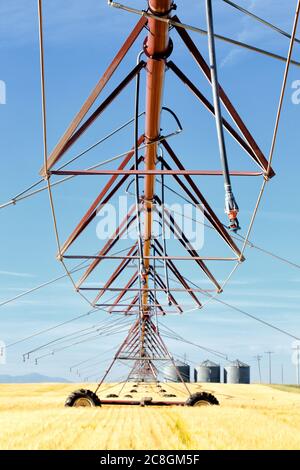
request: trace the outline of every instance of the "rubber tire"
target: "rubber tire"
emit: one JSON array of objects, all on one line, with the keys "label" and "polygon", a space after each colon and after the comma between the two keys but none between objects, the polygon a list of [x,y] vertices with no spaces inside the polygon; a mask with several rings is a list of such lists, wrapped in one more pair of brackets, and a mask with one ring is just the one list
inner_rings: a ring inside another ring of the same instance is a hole
[{"label": "rubber tire", "polygon": [[187,399],[187,400],[185,404],[187,406],[195,406],[199,401],[203,401],[208,403],[210,405],[219,405],[219,402],[215,396],[209,393],[205,392],[197,392],[193,394]]},{"label": "rubber tire", "polygon": [[85,389],[80,389],[71,393],[68,397],[65,403],[66,408],[67,407],[74,407],[77,400],[81,398],[85,398],[89,400],[91,403],[91,407],[101,406],[101,402],[97,395],[93,392],[89,390]]}]

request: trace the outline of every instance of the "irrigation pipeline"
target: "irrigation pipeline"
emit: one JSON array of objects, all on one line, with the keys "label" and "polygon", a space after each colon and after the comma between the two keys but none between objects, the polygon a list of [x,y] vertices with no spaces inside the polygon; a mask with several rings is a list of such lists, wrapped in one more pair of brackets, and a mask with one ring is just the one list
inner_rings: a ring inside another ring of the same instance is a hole
[{"label": "irrigation pipeline", "polygon": [[[231,235],[231,238],[265,254],[266,255],[274,258],[275,259],[298,269],[300,269],[300,265],[295,261],[289,260],[277,254],[259,246],[252,241],[248,239],[248,240],[239,233],[234,234],[236,235]],[[50,285],[69,276],[66,274],[64,274],[55,278],[45,282],[26,291],[2,302],[0,302],[0,307],[20,299],[21,298],[42,288]],[[182,199],[195,207],[199,208],[198,206],[178,192],[169,186],[164,182],[164,187]],[[85,260],[74,267],[70,272],[75,273],[88,267]],[[186,215],[185,217],[190,219],[195,222],[202,225],[211,230],[215,229],[210,225],[194,218]],[[130,248],[126,248],[115,253],[111,256],[114,256],[126,251]],[[156,181],[160,184],[161,182],[158,178]],[[39,190],[46,190],[46,187]],[[177,213],[173,209],[174,214]],[[53,183],[52,186],[56,184],[57,183]]]},{"label": "irrigation pipeline", "polygon": [[[139,312],[142,312],[143,319],[148,317],[151,308],[157,312],[156,290],[165,291],[169,301],[169,305],[173,303],[181,312],[186,313],[199,310],[199,307],[183,311],[172,296],[169,281],[168,265],[166,255],[164,207],[162,211],[162,231],[163,245],[162,249],[164,261],[165,275],[165,284],[154,271],[154,277],[150,269],[150,253],[152,249],[151,239],[153,235],[152,230],[152,217],[154,201],[155,172],[157,152],[160,141],[166,145],[166,140],[182,131],[182,127],[173,112],[171,112],[177,121],[178,127],[176,131],[162,137],[159,132],[161,107],[160,103],[161,87],[165,70],[165,55],[164,62],[157,60],[157,55],[160,51],[167,55],[172,44],[167,47],[169,26],[191,30],[208,36],[210,49],[211,69],[211,74],[214,102],[214,107],[219,140],[219,144],[227,199],[228,194],[232,195],[227,213],[238,210],[231,192],[230,172],[228,166],[223,129],[223,125],[220,105],[219,86],[217,78],[216,61],[214,50],[214,40],[219,39],[286,62],[285,69],[271,146],[263,183],[251,219],[250,224],[245,237],[239,236],[233,238],[243,243],[240,252],[233,241],[228,241],[221,225],[214,222],[219,232],[235,252],[240,254],[235,265],[221,287],[202,260],[198,263],[202,270],[217,288],[218,293],[228,283],[231,277],[243,259],[243,255],[247,246],[257,249],[264,253],[293,266],[299,268],[300,266],[268,251],[255,246],[249,239],[252,229],[266,185],[269,179],[279,126],[289,69],[291,64],[300,65],[299,63],[292,60],[293,44],[300,41],[296,39],[296,33],[299,14],[300,0],[298,1],[293,28],[291,35],[242,8],[228,0],[223,0],[228,4],[259,21],[281,34],[290,38],[290,44],[287,59],[278,55],[220,35],[214,34],[212,14],[208,14],[211,6],[211,0],[206,0],[208,25],[208,32],[176,21],[169,16],[171,10],[164,15],[155,14],[155,9],[151,9],[147,12],[130,8],[115,2],[109,2],[110,5],[148,18],[149,24],[148,46],[147,57],[147,104],[145,113],[139,113],[140,74],[141,68],[136,68],[136,83],[135,116],[99,141],[92,145],[60,167],[57,171],[61,170],[130,124],[134,121],[134,153],[135,161],[134,168],[137,172],[139,160],[138,157],[140,149],[145,148],[145,167],[148,172],[144,178],[144,188],[143,203],[146,210],[144,238],[142,238],[139,206],[140,202],[139,177],[136,172],[135,177],[135,191],[138,233],[139,259],[139,271],[136,279],[144,280],[143,285],[139,290]],[[52,194],[53,187],[76,176],[76,173],[50,184],[51,170],[55,162],[48,165],[45,86],[44,65],[43,32],[41,0],[39,0],[39,20],[40,66],[42,105],[43,134],[44,171],[46,182],[46,187],[35,189],[43,180],[34,183],[0,208],[16,203],[21,200],[27,198],[47,189],[49,196],[54,228],[58,250],[59,260],[66,271],[65,275],[40,285],[0,304],[2,306],[19,298],[55,282],[64,277],[68,277],[81,297],[94,307],[95,301],[93,304],[82,292],[83,288],[79,288],[74,281],[72,274],[86,266],[85,262],[72,270],[68,268],[63,257],[65,249],[61,246]],[[83,328],[41,345],[25,354],[28,357],[38,351],[48,351],[49,347],[55,346],[50,352],[35,358],[36,361],[78,344],[93,340],[101,336],[113,335],[122,331],[130,322],[128,318],[119,319],[97,324],[87,328]],[[207,302],[214,300],[285,335],[295,339],[299,338],[280,328],[264,320],[216,298],[217,294],[211,295],[191,281],[180,274],[175,274],[178,279],[169,279],[175,282],[180,283],[189,291],[183,281],[187,282],[208,298]],[[219,357],[225,357],[222,353],[188,341],[170,329],[163,327],[163,332],[166,337],[193,345]],[[144,114],[146,119],[146,145],[138,146],[138,118]],[[107,310],[98,308],[90,310],[81,316],[45,330],[47,332],[100,310],[107,312]],[[129,154],[127,151],[108,160],[101,162],[86,170],[94,169]],[[196,258],[197,253],[187,239],[183,246],[192,257]],[[154,297],[149,301],[149,282],[158,282],[159,289],[154,288]],[[164,194],[165,188],[172,190],[165,185],[163,174],[160,181],[162,192],[162,204],[164,204]],[[42,333],[36,333],[26,338],[13,343],[10,346],[32,338]],[[122,300],[126,290],[131,290],[132,284],[128,283],[121,296]],[[120,296],[112,297],[117,300],[111,306],[123,305],[119,303]],[[143,350],[145,332],[141,331],[141,342]],[[156,36],[153,31],[161,32],[161,42]],[[162,154],[162,170],[165,169]],[[155,101],[158,107],[152,106]],[[133,304],[129,304],[129,311]],[[260,166],[265,167],[260,161]],[[121,174],[121,170],[115,174]],[[170,216],[170,222],[174,224]],[[112,307],[108,311],[112,312]],[[153,75],[151,72],[153,66]]]}]

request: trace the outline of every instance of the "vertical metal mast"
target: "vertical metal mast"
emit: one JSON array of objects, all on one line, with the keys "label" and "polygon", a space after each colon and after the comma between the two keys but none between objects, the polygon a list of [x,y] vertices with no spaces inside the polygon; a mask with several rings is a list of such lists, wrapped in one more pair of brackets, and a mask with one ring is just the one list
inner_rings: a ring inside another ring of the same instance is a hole
[{"label": "vertical metal mast", "polygon": [[[167,24],[150,17],[148,23],[149,32],[144,44],[144,50],[147,57],[146,74],[146,98],[145,131],[145,140],[148,145],[145,152],[145,170],[154,170],[156,166],[158,149],[158,139],[160,135],[160,127],[162,104],[163,91],[166,63],[166,59],[171,49],[171,43],[169,37],[169,27]],[[149,317],[149,301],[148,297],[150,260],[149,259],[151,252],[151,243],[153,227],[153,206],[155,187],[155,175],[146,175],[144,181],[144,244],[143,248],[144,262],[144,272],[141,273],[143,286],[142,299],[141,354],[143,354],[146,329],[146,323]],[[169,16],[172,9],[173,0],[149,0],[148,5],[149,11],[159,16]]]}]

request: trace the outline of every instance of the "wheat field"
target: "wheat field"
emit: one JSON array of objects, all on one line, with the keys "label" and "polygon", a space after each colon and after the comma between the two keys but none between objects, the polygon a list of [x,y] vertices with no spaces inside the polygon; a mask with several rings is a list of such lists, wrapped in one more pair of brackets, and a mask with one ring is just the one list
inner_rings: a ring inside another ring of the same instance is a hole
[{"label": "wheat field", "polygon": [[[169,450],[186,449],[300,449],[300,393],[291,389],[287,391],[260,385],[190,384],[192,392],[204,390],[214,393],[220,402],[220,406],[202,407],[172,407],[106,406],[98,408],[64,408],[65,397],[72,391],[79,387],[87,388],[86,384],[82,386],[77,384],[16,384],[12,385],[0,385],[0,449],[117,449],[165,449]],[[120,392],[120,384],[106,384],[99,395],[102,399],[109,393]],[[151,396],[157,399],[157,389],[155,385],[147,385],[136,396]],[[182,384],[169,386],[162,386],[177,395],[176,400],[184,398]],[[126,385],[119,397],[129,392],[130,385]],[[91,390],[96,388],[89,384]]]}]

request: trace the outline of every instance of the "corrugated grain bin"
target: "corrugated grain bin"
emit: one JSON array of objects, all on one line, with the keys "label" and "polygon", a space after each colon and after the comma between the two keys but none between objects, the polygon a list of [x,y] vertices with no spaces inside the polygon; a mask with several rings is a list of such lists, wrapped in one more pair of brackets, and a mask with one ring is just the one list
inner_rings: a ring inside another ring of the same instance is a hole
[{"label": "corrugated grain bin", "polygon": [[203,361],[200,365],[195,368],[195,382],[202,382],[219,383],[221,374],[220,365],[213,362],[209,360]]},{"label": "corrugated grain bin", "polygon": [[249,384],[250,382],[250,366],[238,360],[236,360],[236,361],[228,363],[224,369],[224,383],[239,384]]},{"label": "corrugated grain bin", "polygon": [[172,363],[165,366],[163,376],[164,374],[164,380],[168,382],[168,381],[173,382],[181,382],[181,380],[176,369],[177,368],[184,382],[190,382],[190,367],[189,365],[185,363],[180,361],[175,361],[176,367]]}]

